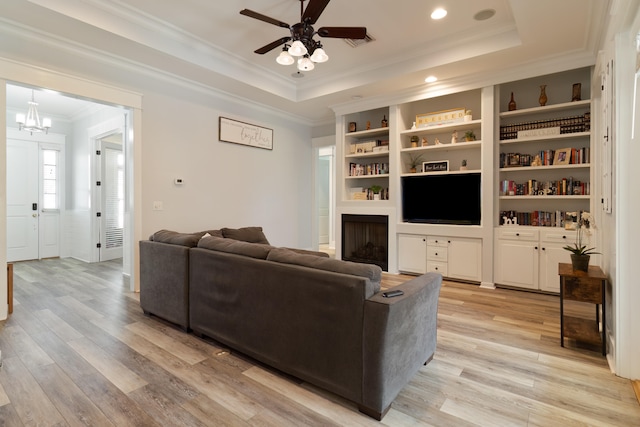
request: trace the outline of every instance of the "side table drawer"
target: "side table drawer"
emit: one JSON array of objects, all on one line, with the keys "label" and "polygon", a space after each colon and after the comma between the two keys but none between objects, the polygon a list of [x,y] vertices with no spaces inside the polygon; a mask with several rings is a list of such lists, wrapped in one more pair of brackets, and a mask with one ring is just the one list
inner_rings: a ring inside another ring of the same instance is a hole
[{"label": "side table drawer", "polygon": [[602,281],[597,279],[570,277],[564,277],[563,282],[564,290],[563,288],[564,299],[573,300],[598,304],[602,304]]}]

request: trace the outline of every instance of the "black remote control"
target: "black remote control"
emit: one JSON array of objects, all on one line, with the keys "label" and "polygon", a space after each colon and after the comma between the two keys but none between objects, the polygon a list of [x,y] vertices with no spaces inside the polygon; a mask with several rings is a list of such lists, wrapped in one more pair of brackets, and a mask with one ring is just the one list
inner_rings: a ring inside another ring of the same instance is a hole
[{"label": "black remote control", "polygon": [[385,297],[389,298],[399,296],[404,294],[405,293],[401,290],[393,290],[391,291],[383,292],[383,297]]}]

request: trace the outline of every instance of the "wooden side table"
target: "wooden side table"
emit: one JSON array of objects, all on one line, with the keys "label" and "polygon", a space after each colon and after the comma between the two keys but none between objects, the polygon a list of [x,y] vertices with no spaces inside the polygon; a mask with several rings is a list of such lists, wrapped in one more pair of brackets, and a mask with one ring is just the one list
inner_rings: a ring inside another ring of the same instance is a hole
[{"label": "wooden side table", "polygon": [[8,312],[10,315],[13,311],[13,264],[8,262],[7,267],[7,292],[8,308]]},{"label": "wooden side table", "polygon": [[[564,337],[573,338],[579,341],[601,345],[603,355],[606,355],[606,307],[605,303],[606,287],[606,277],[600,268],[596,266],[589,266],[588,272],[574,271],[571,264],[560,263],[558,268],[560,279],[560,311],[561,333],[561,346],[564,346]],[[596,309],[595,320],[564,315],[564,300],[570,300],[594,304]],[[602,326],[600,330],[600,308],[602,313]]]}]

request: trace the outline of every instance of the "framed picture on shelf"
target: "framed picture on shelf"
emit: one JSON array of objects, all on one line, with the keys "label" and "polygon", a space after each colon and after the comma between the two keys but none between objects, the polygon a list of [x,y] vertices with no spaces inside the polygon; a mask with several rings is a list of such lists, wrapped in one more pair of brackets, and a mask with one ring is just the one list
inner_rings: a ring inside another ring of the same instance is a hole
[{"label": "framed picture on shelf", "polygon": [[553,161],[553,165],[567,165],[570,163],[571,155],[571,148],[563,148],[565,149],[560,149],[555,151],[554,159]]},{"label": "framed picture on shelf", "polygon": [[422,167],[423,165],[423,172],[439,172],[448,171],[449,169],[449,163],[448,159],[443,161],[437,161],[423,162]]}]

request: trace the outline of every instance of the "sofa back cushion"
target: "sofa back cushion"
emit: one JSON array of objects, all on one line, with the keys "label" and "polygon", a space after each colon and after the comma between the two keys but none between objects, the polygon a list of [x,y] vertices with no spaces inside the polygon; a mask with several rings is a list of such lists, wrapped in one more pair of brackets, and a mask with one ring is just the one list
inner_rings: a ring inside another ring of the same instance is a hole
[{"label": "sofa back cushion", "polygon": [[163,229],[154,233],[150,239],[155,242],[171,244],[189,247],[196,247],[199,241],[206,232],[188,233],[182,233],[174,231],[168,230]]},{"label": "sofa back cushion", "polygon": [[248,242],[211,236],[207,237],[203,237],[196,245],[200,248],[207,249],[246,256],[259,259],[266,259],[272,247],[268,245]]},{"label": "sofa back cushion", "polygon": [[380,288],[381,275],[382,271],[380,267],[376,265],[350,262],[312,255],[298,253],[288,249],[282,248],[273,248],[269,253],[267,260],[281,263],[298,265],[317,269],[367,278],[376,286],[373,292],[378,292]]},{"label": "sofa back cushion", "polygon": [[269,245],[269,242],[263,232],[262,227],[244,227],[239,229],[225,228],[221,229],[223,236],[226,238],[252,243],[257,243]]}]

